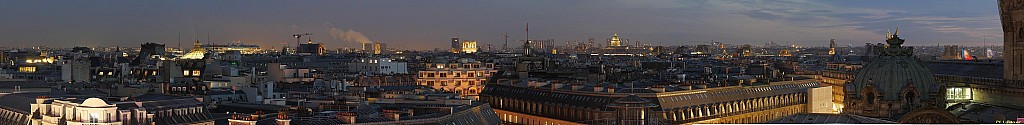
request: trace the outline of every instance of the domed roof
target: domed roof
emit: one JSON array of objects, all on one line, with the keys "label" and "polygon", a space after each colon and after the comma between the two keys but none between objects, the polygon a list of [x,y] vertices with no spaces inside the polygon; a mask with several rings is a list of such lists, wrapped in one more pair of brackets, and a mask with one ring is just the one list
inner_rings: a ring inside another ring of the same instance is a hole
[{"label": "domed roof", "polygon": [[198,41],[196,41],[193,49],[192,50],[181,57],[179,58],[182,59],[203,59],[206,53],[206,51],[202,46],[202,44]]},{"label": "domed roof", "polygon": [[85,100],[80,106],[89,107],[105,107],[110,105],[106,103],[106,102],[101,99],[97,98],[89,98]]},{"label": "domed roof", "polygon": [[903,91],[909,85],[913,85],[918,92],[917,96],[921,99],[927,99],[930,91],[936,90],[939,86],[935,81],[934,76],[930,69],[922,65],[918,59],[913,56],[913,47],[901,47],[902,40],[897,35],[893,35],[887,39],[888,46],[877,46],[874,49],[879,51],[879,55],[869,63],[859,70],[856,76],[846,88],[849,94],[861,95],[861,91],[866,87],[870,85],[883,96],[879,99],[886,100],[898,100]]}]

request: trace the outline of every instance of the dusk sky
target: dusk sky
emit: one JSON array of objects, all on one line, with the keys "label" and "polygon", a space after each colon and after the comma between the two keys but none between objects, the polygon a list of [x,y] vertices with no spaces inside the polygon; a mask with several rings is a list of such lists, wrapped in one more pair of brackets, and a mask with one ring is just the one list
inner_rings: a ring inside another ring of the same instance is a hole
[{"label": "dusk sky", "polygon": [[51,46],[58,47],[89,46],[115,46],[136,47],[145,42],[163,43],[170,47],[177,47],[179,33],[184,47],[189,47],[198,33],[200,40],[221,44],[238,41],[259,45],[263,48],[280,48],[285,41],[294,44],[293,34],[310,32],[314,42],[325,43],[327,48],[357,47],[359,41],[380,41],[392,48],[424,50],[447,47],[452,36],[500,47],[503,41],[502,33],[506,32],[511,36],[510,47],[522,44],[511,40],[525,39],[524,26],[529,22],[531,39],[554,39],[560,47],[567,41],[586,41],[588,37],[595,37],[595,43],[602,43],[614,33],[623,38],[665,46],[705,44],[712,40],[732,44],[762,45],[770,41],[782,44],[795,44],[803,46],[827,46],[829,38],[835,38],[840,45],[863,46],[866,42],[883,43],[885,30],[899,27],[901,36],[910,45],[952,44],[973,46],[982,45],[1002,45],[1002,33],[998,15],[996,0],[978,0],[864,1],[858,0],[836,1],[771,0],[763,1],[740,1],[718,0],[701,1],[623,0],[572,0],[562,1],[534,0],[480,1],[476,0],[456,1],[442,0],[374,1],[205,1],[44,1],[10,0],[0,2],[0,46],[7,47]]}]

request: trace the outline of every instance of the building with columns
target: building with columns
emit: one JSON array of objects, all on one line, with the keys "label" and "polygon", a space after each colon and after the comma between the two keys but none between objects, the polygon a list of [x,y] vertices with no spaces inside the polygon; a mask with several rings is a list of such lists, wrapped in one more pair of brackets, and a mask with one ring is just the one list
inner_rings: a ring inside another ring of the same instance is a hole
[{"label": "building with columns", "polygon": [[[714,87],[704,84],[700,85],[642,86],[629,87],[622,84],[593,84],[550,82],[534,82],[524,83],[506,82],[487,85],[480,95],[480,100],[491,104],[504,123],[533,125],[556,124],[574,125],[579,124],[630,124],[634,123],[655,124],[705,124],[728,123],[761,123],[793,114],[809,112],[809,109],[821,109],[817,105],[809,104],[810,90],[822,86],[812,78],[795,78],[791,80],[778,80],[762,85],[740,86],[724,86]],[[817,93],[825,95],[820,97],[829,97],[830,93]],[[828,106],[832,103],[825,100],[824,104]]]},{"label": "building with columns", "polygon": [[47,92],[43,93],[0,93],[0,123],[7,124],[38,125],[162,125],[177,124],[200,125],[213,125],[215,120],[203,104],[194,98],[167,95],[147,94],[134,97],[92,97],[81,95],[68,95],[63,92]]}]

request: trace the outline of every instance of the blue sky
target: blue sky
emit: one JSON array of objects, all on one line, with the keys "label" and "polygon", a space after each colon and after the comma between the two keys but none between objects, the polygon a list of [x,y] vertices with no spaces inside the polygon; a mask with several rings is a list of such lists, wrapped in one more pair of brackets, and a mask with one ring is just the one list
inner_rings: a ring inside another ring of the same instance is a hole
[{"label": "blue sky", "polygon": [[883,41],[885,30],[899,27],[901,36],[910,45],[1001,45],[1002,34],[995,0],[948,1],[932,0],[885,1],[879,0],[833,1],[775,0],[756,1],[700,0],[671,1],[667,0],[613,0],[519,1],[433,0],[429,1],[397,0],[375,1],[0,1],[0,46],[21,47],[47,45],[60,47],[81,46],[125,46],[136,47],[145,42],[163,43],[172,47],[177,45],[178,33],[182,35],[183,46],[187,47],[197,35],[202,42],[226,43],[238,41],[260,45],[266,48],[280,48],[281,43],[295,43],[291,34],[311,32],[314,41],[325,43],[328,48],[356,47],[360,41],[380,41],[394,48],[422,50],[445,47],[452,36],[500,47],[503,41],[500,34],[508,32],[513,40],[525,39],[524,26],[530,22],[531,39],[555,39],[560,45],[567,41],[586,41],[588,37],[594,37],[599,44],[615,33],[626,39],[659,45],[682,45],[705,44],[712,40],[732,44],[762,45],[766,42],[807,46],[827,46],[828,39],[834,38],[842,45],[851,44],[855,46]]}]

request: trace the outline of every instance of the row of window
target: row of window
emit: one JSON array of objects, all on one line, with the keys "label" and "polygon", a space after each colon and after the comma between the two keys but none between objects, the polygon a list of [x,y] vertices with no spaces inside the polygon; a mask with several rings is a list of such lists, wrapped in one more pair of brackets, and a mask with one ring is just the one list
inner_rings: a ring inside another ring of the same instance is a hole
[{"label": "row of window", "polygon": [[[421,84],[421,85],[430,86],[440,85],[441,86],[448,86],[450,82],[451,84],[452,82],[453,86],[461,86],[464,84],[469,86],[473,86],[477,85],[478,81],[435,81],[426,81],[422,83]],[[482,83],[482,81],[486,81],[481,79],[479,83]]]},{"label": "row of window", "polygon": [[[492,72],[472,72],[474,71],[466,72],[444,72],[438,73],[425,71],[419,73],[419,77],[424,78],[429,78],[440,77],[444,78],[459,77],[481,77],[490,76],[491,73],[492,75]],[[449,74],[451,74],[451,77],[449,77]]]},{"label": "row of window", "polygon": [[[482,67],[481,64],[461,64],[463,65],[455,64],[424,64],[425,67],[430,67],[442,69],[445,68],[480,68]],[[482,66],[485,68],[494,68],[494,65],[490,63],[488,63]]]}]

